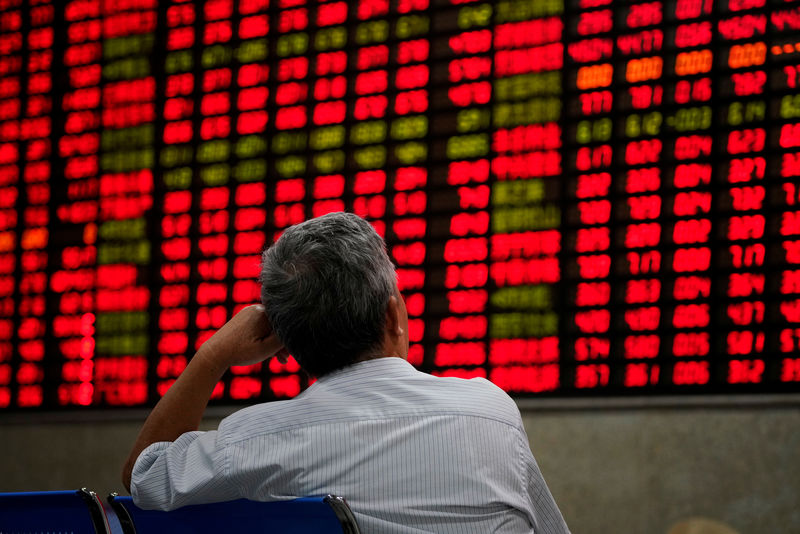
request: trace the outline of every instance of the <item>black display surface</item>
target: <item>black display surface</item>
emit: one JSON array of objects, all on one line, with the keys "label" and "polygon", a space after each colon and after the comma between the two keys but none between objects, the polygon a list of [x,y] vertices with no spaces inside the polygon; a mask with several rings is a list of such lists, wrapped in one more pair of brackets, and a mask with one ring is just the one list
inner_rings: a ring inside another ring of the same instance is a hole
[{"label": "black display surface", "polygon": [[[487,378],[517,397],[551,397],[798,393],[800,372],[800,2],[769,0],[688,0],[636,2],[601,0],[376,0],[48,1],[0,0],[0,408],[5,410],[152,405],[178,376],[197,347],[240,308],[257,301],[260,252],[291,224],[332,211],[348,210],[367,218],[385,238],[410,315],[410,362],[433,374]],[[293,361],[233,368],[214,392],[215,403],[245,403],[296,396],[309,382]]]}]

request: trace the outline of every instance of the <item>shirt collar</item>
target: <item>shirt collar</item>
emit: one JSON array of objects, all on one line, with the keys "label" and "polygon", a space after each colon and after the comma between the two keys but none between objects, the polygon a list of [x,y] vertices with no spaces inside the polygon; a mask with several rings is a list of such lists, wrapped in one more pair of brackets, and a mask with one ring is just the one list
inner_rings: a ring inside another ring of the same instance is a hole
[{"label": "shirt collar", "polygon": [[358,362],[347,366],[327,374],[317,380],[311,387],[318,383],[322,384],[333,383],[342,380],[350,380],[353,376],[368,377],[380,377],[389,374],[403,374],[417,370],[407,361],[402,358],[393,356],[391,357],[381,357]]}]

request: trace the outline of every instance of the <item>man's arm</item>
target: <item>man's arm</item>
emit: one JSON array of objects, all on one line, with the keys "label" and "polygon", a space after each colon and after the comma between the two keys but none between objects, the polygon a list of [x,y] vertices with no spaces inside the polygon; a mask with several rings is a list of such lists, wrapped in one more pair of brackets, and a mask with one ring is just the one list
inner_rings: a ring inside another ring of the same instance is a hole
[{"label": "man's arm", "polygon": [[229,366],[254,364],[279,354],[285,357],[282,343],[272,331],[262,305],[254,305],[243,309],[202,345],[183,372],[153,409],[143,425],[123,468],[122,479],[126,489],[130,491],[132,470],[141,452],[154,442],[173,441],[183,434],[197,429],[214,388]]}]

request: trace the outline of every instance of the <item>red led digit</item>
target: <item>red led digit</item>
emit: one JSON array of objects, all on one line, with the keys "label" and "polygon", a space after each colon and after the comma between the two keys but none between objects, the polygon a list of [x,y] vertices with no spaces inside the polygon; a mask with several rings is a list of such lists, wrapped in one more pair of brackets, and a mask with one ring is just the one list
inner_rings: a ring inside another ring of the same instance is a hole
[{"label": "red led digit", "polygon": [[268,33],[269,23],[267,15],[258,15],[243,18],[239,24],[238,36],[243,39],[251,39],[264,36]]},{"label": "red led digit", "polygon": [[577,306],[600,306],[608,304],[610,297],[610,285],[606,282],[582,282],[577,285],[577,290],[575,302]]},{"label": "red led digit", "polygon": [[347,2],[332,2],[330,3],[320,4],[317,10],[317,24],[320,26],[324,26],[341,24],[345,22],[347,18]]},{"label": "red led digit", "polygon": [[389,0],[359,0],[357,11],[357,15],[360,20],[363,20],[375,17],[383,16],[387,14],[389,10]]},{"label": "red led digit", "polygon": [[678,19],[689,19],[698,17],[702,15],[711,13],[712,9],[712,0],[678,0],[678,1],[675,7],[675,14]]},{"label": "red led digit", "polygon": [[710,377],[709,362],[705,361],[687,361],[685,362],[677,362],[674,367],[673,371],[672,380],[675,385],[699,385],[708,383]]}]

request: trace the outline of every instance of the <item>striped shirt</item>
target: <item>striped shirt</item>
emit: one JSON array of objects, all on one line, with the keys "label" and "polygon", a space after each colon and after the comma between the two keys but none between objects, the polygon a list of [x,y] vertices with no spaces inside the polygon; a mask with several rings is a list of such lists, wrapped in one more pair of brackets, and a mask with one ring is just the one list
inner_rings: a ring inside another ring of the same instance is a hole
[{"label": "striped shirt", "polygon": [[140,454],[133,469],[131,491],[135,503],[144,508],[173,509],[180,506],[245,498],[266,501],[332,493],[346,498],[364,533],[531,533],[565,533],[569,531],[530,450],[518,408],[507,394],[487,380],[435,377],[418,371],[402,358],[390,357],[361,362],[323,377],[294,399],[250,406],[224,419],[216,431],[185,433],[175,441],[154,443]]}]

